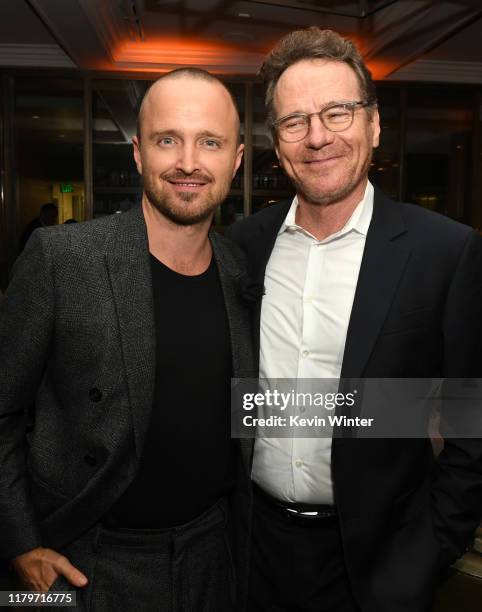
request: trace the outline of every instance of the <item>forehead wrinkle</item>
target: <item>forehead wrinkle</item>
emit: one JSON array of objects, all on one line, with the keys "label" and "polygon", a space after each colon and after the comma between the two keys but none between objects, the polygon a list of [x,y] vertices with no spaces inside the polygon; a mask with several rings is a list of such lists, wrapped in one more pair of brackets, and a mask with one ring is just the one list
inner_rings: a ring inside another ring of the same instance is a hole
[{"label": "forehead wrinkle", "polygon": [[[361,97],[360,86],[356,74],[352,68],[343,61],[319,59],[302,60],[288,67],[280,77],[275,89],[273,99],[274,108],[277,114],[283,102],[293,103],[292,110],[283,110],[283,116],[295,112],[295,103],[298,108],[300,103],[304,106],[311,106],[314,110],[330,103],[329,99],[321,100],[326,95],[332,98],[335,94],[339,101],[357,100]],[[307,112],[306,108],[299,112]]]}]

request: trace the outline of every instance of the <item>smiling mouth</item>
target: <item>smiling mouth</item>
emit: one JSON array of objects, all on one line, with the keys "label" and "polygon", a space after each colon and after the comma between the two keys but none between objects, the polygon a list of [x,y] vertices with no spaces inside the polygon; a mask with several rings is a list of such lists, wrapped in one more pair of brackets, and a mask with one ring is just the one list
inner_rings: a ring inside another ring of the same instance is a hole
[{"label": "smiling mouth", "polygon": [[321,165],[325,163],[332,162],[336,160],[340,159],[341,156],[334,156],[326,158],[320,159],[307,160],[303,163],[308,164],[319,164]]},{"label": "smiling mouth", "polygon": [[197,189],[202,187],[206,185],[208,183],[203,182],[181,181],[167,181],[176,188],[183,189]]}]

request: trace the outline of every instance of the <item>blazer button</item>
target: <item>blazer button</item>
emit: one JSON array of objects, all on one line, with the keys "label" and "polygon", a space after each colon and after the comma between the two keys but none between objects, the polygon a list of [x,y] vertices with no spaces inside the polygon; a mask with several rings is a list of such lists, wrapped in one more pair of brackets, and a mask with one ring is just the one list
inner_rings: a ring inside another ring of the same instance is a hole
[{"label": "blazer button", "polygon": [[102,397],[102,392],[97,388],[93,388],[89,390],[89,397],[92,402],[96,403],[101,401],[103,396]]},{"label": "blazer button", "polygon": [[84,460],[87,464],[93,467],[94,466],[97,464],[97,460],[94,456],[87,454],[86,456],[85,454]]}]

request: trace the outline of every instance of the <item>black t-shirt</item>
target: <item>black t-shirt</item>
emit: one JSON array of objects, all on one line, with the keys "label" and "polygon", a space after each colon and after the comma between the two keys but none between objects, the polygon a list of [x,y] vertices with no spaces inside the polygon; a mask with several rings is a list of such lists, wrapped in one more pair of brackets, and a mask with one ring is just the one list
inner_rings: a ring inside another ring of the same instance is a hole
[{"label": "black t-shirt", "polygon": [[104,523],[118,527],[145,528],[168,527],[182,524],[199,516],[232,488],[234,478],[232,441],[230,437],[230,381],[232,365],[229,329],[222,291],[214,259],[205,273],[195,276],[187,276],[175,272],[150,255],[156,328],[156,373],[154,399],[150,423],[137,475],[133,481],[105,518]]}]

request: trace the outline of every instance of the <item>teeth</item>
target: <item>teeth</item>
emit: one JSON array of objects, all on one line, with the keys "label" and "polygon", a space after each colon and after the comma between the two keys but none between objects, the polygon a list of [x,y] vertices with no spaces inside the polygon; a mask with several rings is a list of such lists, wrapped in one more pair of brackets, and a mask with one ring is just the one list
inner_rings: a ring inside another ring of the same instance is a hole
[{"label": "teeth", "polygon": [[186,186],[193,187],[200,186],[203,184],[195,183],[176,183],[177,185],[182,186]]}]

